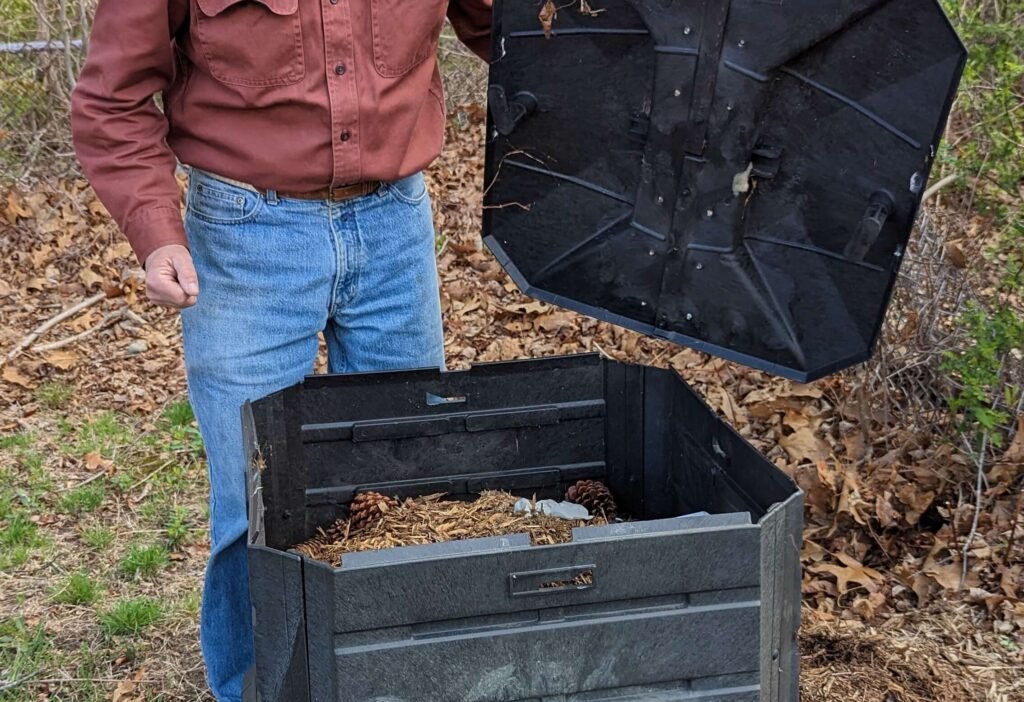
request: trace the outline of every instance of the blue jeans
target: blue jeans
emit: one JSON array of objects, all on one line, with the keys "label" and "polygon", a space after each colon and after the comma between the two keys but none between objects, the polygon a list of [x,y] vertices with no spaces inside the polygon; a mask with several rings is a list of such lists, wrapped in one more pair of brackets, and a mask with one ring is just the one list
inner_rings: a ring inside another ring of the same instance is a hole
[{"label": "blue jeans", "polygon": [[240,405],[298,382],[311,371],[318,351],[318,333],[325,334],[332,373],[444,366],[443,338],[431,209],[422,174],[384,185],[377,192],[343,203],[288,199],[256,191],[192,170],[185,223],[201,287],[197,304],[181,313],[189,393],[209,457],[211,552],[206,574],[201,615],[201,643],[211,690],[220,702],[240,702],[244,674],[253,663],[252,638],[245,537],[247,529],[244,462],[240,415]]}]

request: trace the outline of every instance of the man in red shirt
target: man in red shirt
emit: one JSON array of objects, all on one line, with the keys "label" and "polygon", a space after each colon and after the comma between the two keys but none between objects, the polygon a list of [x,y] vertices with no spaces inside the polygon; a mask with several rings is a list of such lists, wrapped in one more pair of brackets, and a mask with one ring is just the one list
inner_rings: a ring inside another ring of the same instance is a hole
[{"label": "man in red shirt", "polygon": [[[157,303],[181,309],[189,392],[204,439],[210,468],[211,553],[204,589],[201,636],[211,690],[223,702],[240,701],[243,676],[253,662],[245,550],[246,514],[245,476],[239,407],[245,402],[297,382],[313,367],[320,332],[327,339],[331,370],[345,372],[443,365],[443,346],[430,206],[421,172],[440,152],[446,115],[435,49],[446,14],[461,39],[483,59],[488,59],[492,0],[303,0],[99,0],[88,58],[74,95],[72,120],[77,152],[85,172],[146,267],[147,295]],[[174,172],[178,161],[191,168],[184,222]],[[163,111],[153,101],[161,94]]]}]

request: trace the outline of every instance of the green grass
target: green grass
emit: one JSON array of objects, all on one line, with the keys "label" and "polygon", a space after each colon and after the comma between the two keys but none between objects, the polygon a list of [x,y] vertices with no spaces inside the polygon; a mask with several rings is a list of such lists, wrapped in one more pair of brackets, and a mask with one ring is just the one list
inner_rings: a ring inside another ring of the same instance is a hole
[{"label": "green grass", "polygon": [[194,412],[188,400],[179,400],[168,405],[162,413],[162,418],[168,425],[178,427],[187,427],[191,426],[195,419]]},{"label": "green grass", "polygon": [[0,36],[4,36],[4,41],[13,41],[31,39],[36,37],[38,21],[33,7],[32,0],[4,0],[2,4],[3,13],[0,17]]},{"label": "green grass", "polygon": [[24,546],[28,547],[41,545],[37,525],[33,523],[27,514],[19,511],[13,514],[0,529],[0,547]]},{"label": "green grass", "polygon": [[75,389],[73,385],[59,381],[45,381],[36,391],[36,396],[40,403],[45,407],[52,410],[62,409],[66,407],[74,395]]},{"label": "green grass", "polygon": [[163,529],[169,520],[172,510],[169,502],[161,496],[155,495],[151,495],[137,508],[137,514],[142,525],[148,528]]},{"label": "green grass", "polygon": [[29,432],[20,432],[4,436],[0,436],[0,450],[22,449],[26,449],[32,446],[35,441],[34,435]]},{"label": "green grass", "polygon": [[5,571],[21,567],[26,564],[33,550],[45,545],[47,541],[40,535],[38,526],[32,521],[27,513],[19,509],[9,513],[8,517],[0,525],[0,571]]},{"label": "green grass", "polygon": [[1013,355],[1024,343],[1020,295],[1024,290],[1024,213],[1019,192],[1024,179],[1024,111],[1020,92],[1024,82],[1024,59],[1019,48],[1024,46],[1024,0],[1006,0],[996,3],[973,0],[942,0],[970,53],[949,133],[939,156],[945,171],[961,176],[952,193],[955,207],[979,224],[977,235],[986,247],[985,258],[972,265],[970,273],[979,280],[980,299],[961,312],[958,324],[967,340],[954,348],[943,349],[942,370],[959,382],[947,401],[951,413],[957,417],[959,430],[976,452],[984,445],[999,448],[1023,390],[1015,375]]},{"label": "green grass", "polygon": [[97,481],[69,491],[60,498],[58,505],[58,510],[66,514],[79,515],[95,511],[102,505],[106,494],[106,489],[102,481]]},{"label": "green grass", "polygon": [[14,514],[17,497],[15,492],[6,485],[10,484],[4,475],[0,475],[0,522],[4,521]]},{"label": "green grass", "polygon": [[54,602],[61,604],[78,605],[83,606],[90,605],[95,602],[99,595],[99,588],[96,582],[84,572],[77,572],[70,575],[59,588],[54,591],[52,598]]},{"label": "green grass", "polygon": [[114,530],[102,525],[91,525],[83,528],[81,534],[82,541],[91,548],[97,551],[102,551],[110,547],[114,541],[115,535]]},{"label": "green grass", "polygon": [[27,450],[20,453],[19,458],[20,465],[28,472],[30,478],[37,480],[45,479],[44,471],[45,457],[42,451],[34,450]]},{"label": "green grass", "polygon": [[187,541],[191,533],[191,521],[188,509],[184,507],[179,506],[172,509],[167,520],[165,530],[168,540],[169,548],[174,550]]},{"label": "green grass", "polygon": [[168,445],[173,451],[186,454],[191,460],[198,460],[202,453],[203,447],[202,440],[196,424],[193,409],[187,400],[181,400],[168,405],[163,412],[158,427],[161,432],[167,435]]},{"label": "green grass", "polygon": [[31,554],[31,548],[19,545],[6,548],[0,549],[0,571],[14,570],[23,566],[27,563]]},{"label": "green grass", "polygon": [[127,554],[121,561],[119,565],[120,572],[131,577],[150,578],[154,576],[168,564],[168,557],[166,549],[159,545],[132,545]]},{"label": "green grass", "polygon": [[105,688],[104,680],[107,661],[110,657],[108,651],[82,643],[77,651],[71,652],[66,656],[66,668],[73,671],[73,676],[76,680],[73,689],[73,695],[63,699],[72,699],[76,702],[107,702],[111,699],[109,690]]},{"label": "green grass", "polygon": [[179,601],[176,607],[179,612],[185,616],[191,618],[199,617],[201,607],[202,593],[200,589],[196,588],[185,594]]},{"label": "green grass", "polygon": [[3,466],[0,470],[0,519],[4,519],[4,515],[16,501],[24,507],[35,507],[41,502],[44,494],[53,488],[53,481],[46,469],[45,461],[46,455],[37,444],[37,437],[31,432],[20,432],[15,434],[0,437],[0,460]]},{"label": "green grass", "polygon": [[72,454],[82,456],[96,451],[105,458],[111,458],[116,451],[132,443],[135,438],[131,429],[125,426],[114,412],[106,412],[78,426],[71,425],[64,428],[70,435],[70,444],[68,448]]},{"label": "green grass", "polygon": [[145,597],[120,600],[109,610],[100,615],[100,624],[104,632],[110,635],[136,635],[160,620],[162,613],[161,605],[155,600]]},{"label": "green grass", "polygon": [[[0,689],[7,682],[21,680],[32,676],[45,665],[51,647],[50,640],[41,624],[31,626],[21,617],[0,620]],[[21,698],[27,700],[37,699],[33,697]]]},{"label": "green grass", "polygon": [[1024,61],[1020,49],[1024,44],[1024,0],[1005,0],[999,3],[980,2],[976,0],[944,0],[944,4],[970,53],[958,99],[953,142],[944,146],[942,157],[950,170],[961,174],[963,196],[973,199],[972,205],[987,221],[985,228],[997,232],[996,240],[988,255],[1002,270],[1002,283],[1007,290],[1024,290],[1024,210],[1021,206],[1019,190],[1024,164],[1024,110],[1020,109],[1021,87],[1024,83]]},{"label": "green grass", "polygon": [[37,503],[45,493],[54,489],[54,480],[46,469],[46,456],[42,451],[35,449],[19,451],[18,460],[19,465],[24,474],[22,482],[32,503]]}]

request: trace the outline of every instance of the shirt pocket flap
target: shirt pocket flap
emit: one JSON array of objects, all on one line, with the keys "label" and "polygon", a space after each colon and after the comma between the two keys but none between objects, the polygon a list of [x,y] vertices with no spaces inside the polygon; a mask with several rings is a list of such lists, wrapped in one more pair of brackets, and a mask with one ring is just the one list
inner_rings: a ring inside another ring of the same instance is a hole
[{"label": "shirt pocket flap", "polygon": [[258,2],[275,14],[284,16],[294,14],[298,9],[299,0],[197,0],[198,5],[203,14],[213,17],[218,15],[227,9],[233,6],[252,1]]}]

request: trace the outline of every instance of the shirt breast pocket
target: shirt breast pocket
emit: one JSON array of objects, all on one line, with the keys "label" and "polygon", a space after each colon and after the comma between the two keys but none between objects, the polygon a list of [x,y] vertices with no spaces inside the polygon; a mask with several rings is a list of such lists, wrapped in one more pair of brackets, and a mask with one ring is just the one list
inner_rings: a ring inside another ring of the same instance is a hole
[{"label": "shirt breast pocket", "polygon": [[299,8],[299,0],[195,0],[198,10],[195,14],[195,29],[202,52],[212,76],[225,84],[253,87],[289,85],[300,81],[305,76],[305,64]]},{"label": "shirt breast pocket", "polygon": [[377,72],[384,77],[397,77],[405,74],[428,58],[436,49],[437,42],[446,14],[447,4],[446,0],[370,0],[371,7],[374,60]]}]

